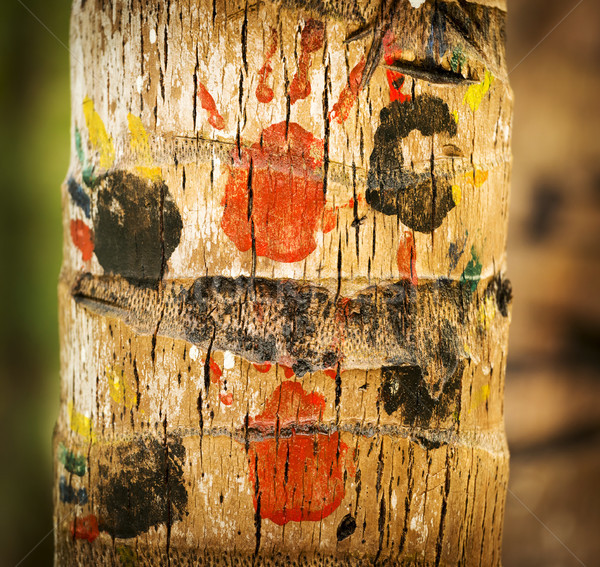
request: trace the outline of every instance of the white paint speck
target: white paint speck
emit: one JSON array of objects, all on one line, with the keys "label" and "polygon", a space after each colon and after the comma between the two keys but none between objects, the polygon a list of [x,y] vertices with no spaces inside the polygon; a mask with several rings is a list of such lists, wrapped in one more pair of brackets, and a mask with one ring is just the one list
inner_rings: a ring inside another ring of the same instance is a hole
[{"label": "white paint speck", "polygon": [[138,76],[136,82],[137,92],[140,93],[142,92],[144,81],[143,76],[139,75],[141,76]]},{"label": "white paint speck", "polygon": [[418,8],[426,1],[424,0],[409,0],[410,3],[413,8]]},{"label": "white paint speck", "polygon": [[224,354],[224,364],[223,362],[224,369],[230,369],[234,368],[235,364],[235,359],[233,353],[229,351],[225,351]]},{"label": "white paint speck", "polygon": [[150,43],[153,44],[155,43],[157,38],[156,33],[157,32],[153,29],[151,29],[149,33],[149,35]]},{"label": "white paint speck", "polygon": [[199,355],[199,350],[196,345],[192,345],[190,349],[189,354],[190,358],[194,361],[198,359]]}]

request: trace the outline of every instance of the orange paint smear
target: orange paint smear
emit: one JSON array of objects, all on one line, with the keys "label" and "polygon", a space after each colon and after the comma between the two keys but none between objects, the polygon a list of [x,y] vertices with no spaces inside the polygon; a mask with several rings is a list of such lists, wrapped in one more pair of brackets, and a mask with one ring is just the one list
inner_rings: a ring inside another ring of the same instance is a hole
[{"label": "orange paint smear", "polygon": [[[305,258],[317,248],[315,234],[322,226],[325,199],[322,173],[319,168],[323,165],[323,142],[294,122],[288,124],[284,121],[270,126],[262,132],[262,143],[254,143],[249,149],[244,148],[239,157],[237,149],[232,153],[233,165],[228,166],[229,172],[223,201],[224,209],[221,226],[226,234],[241,252],[252,250],[254,234],[254,246],[256,254],[280,262],[296,262]],[[252,205],[249,211],[249,185],[252,191]],[[252,164],[252,178],[249,184],[250,164]]]},{"label": "orange paint smear", "polygon": [[254,368],[259,372],[264,373],[265,373],[269,371],[271,367],[271,363],[267,362],[262,364],[253,363]]},{"label": "orange paint smear", "polygon": [[220,396],[220,400],[222,404],[228,406],[232,405],[233,401],[233,395],[230,391],[225,393],[221,393]]},{"label": "orange paint smear", "polygon": [[[411,100],[411,96],[407,94],[403,94],[401,91],[404,81],[404,75],[398,72],[387,69],[386,74],[390,91],[390,102],[397,100],[402,103]],[[392,64],[396,61],[401,58],[402,51],[395,42],[395,34],[390,30],[388,30],[383,38],[384,56],[384,62],[388,65]]]},{"label": "orange paint smear", "polygon": [[215,129],[222,130],[225,125],[224,119],[220,114],[217,109],[214,99],[203,84],[199,82],[198,87],[198,96],[199,96],[202,108],[209,113],[208,121]]},{"label": "orange paint smear", "polygon": [[[260,516],[282,526],[291,521],[320,521],[336,510],[345,496],[344,477],[348,448],[339,438],[339,432],[330,435],[318,433],[303,434],[293,430],[290,437],[268,437],[261,441],[250,443],[248,454],[250,480],[254,487],[254,504],[256,511],[260,500]],[[271,431],[289,426],[314,424],[321,419],[325,406],[325,398],[316,392],[306,393],[298,382],[283,382],[274,392],[266,403],[265,408],[260,414],[250,419],[249,426]]]},{"label": "orange paint smear", "polygon": [[301,33],[301,52],[298,65],[298,70],[291,83],[289,89],[290,104],[294,104],[296,101],[307,98],[311,92],[311,86],[308,77],[308,73],[311,62],[311,54],[317,51],[323,46],[325,29],[323,23],[313,19],[308,19]]},{"label": "orange paint smear", "polygon": [[209,361],[210,374],[210,378],[211,382],[215,383],[219,383],[223,373],[221,369],[217,363],[211,357]]},{"label": "orange paint smear", "polygon": [[70,220],[70,232],[73,243],[82,253],[82,259],[85,261],[89,261],[92,257],[94,249],[93,234],[90,228],[81,220]]},{"label": "orange paint smear", "polygon": [[336,119],[340,124],[347,119],[352,108],[359,94],[359,89],[366,61],[364,56],[350,72],[349,76],[348,83],[342,90],[337,103],[335,103],[329,114],[329,120]]},{"label": "orange paint smear", "polygon": [[99,534],[98,521],[95,515],[91,514],[83,517],[77,517],[72,523],[71,521],[70,529],[72,537],[76,539],[84,539],[92,543],[97,538]]},{"label": "orange paint smear", "polygon": [[278,42],[278,36],[275,28],[271,27],[271,42],[269,48],[265,51],[264,58],[264,64],[258,72],[259,80],[255,93],[258,100],[263,103],[270,103],[274,95],[272,88],[267,85],[266,81],[272,70],[270,63],[271,60],[276,51]]},{"label": "orange paint smear", "polygon": [[410,279],[413,285],[417,286],[418,280],[416,270],[416,249],[412,233],[409,231],[405,231],[400,243],[397,253],[397,263],[399,270],[401,279]]}]

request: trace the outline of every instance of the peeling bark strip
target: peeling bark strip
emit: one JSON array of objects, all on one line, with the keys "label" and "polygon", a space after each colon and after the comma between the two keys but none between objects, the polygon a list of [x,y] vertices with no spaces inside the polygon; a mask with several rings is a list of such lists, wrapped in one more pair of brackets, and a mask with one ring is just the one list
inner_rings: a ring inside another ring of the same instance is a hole
[{"label": "peeling bark strip", "polygon": [[512,97],[507,83],[503,43],[505,11],[502,0],[319,0],[246,3],[236,0],[126,3],[75,2],[71,25],[73,155],[64,186],[64,260],[59,288],[61,337],[61,409],[55,433],[56,565],[499,565],[508,457],[503,427],[503,382],[512,289],[504,274]]}]

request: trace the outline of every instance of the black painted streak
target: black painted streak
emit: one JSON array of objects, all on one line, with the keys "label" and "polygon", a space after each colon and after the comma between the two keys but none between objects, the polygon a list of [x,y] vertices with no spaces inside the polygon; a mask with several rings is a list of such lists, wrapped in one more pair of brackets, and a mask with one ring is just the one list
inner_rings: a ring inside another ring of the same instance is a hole
[{"label": "black painted streak", "polygon": [[355,518],[351,514],[347,514],[341,521],[337,529],[337,542],[342,541],[349,537],[353,534],[357,527]]},{"label": "black painted streak", "polygon": [[[179,438],[171,438],[167,441],[168,452],[158,440],[151,438],[137,438],[132,442],[110,445],[111,457],[111,465],[99,464],[99,470],[97,506],[100,529],[117,538],[133,538],[153,527],[173,521],[181,519],[186,509],[188,497],[184,484],[182,466],[185,460],[185,449]],[[165,482],[165,472],[168,468],[168,480]]]},{"label": "black painted streak", "polygon": [[67,183],[67,188],[70,196],[74,204],[82,210],[87,218],[90,218],[91,214],[91,200],[80,184],[78,183],[71,176]]},{"label": "black painted streak", "polygon": [[394,101],[380,112],[380,123],[375,134],[373,150],[370,157],[370,166],[367,182],[366,200],[375,210],[387,215],[397,215],[404,224],[419,232],[431,232],[440,226],[448,213],[455,205],[452,196],[451,184],[445,179],[435,178],[436,187],[434,192],[432,173],[414,173],[403,168],[402,141],[412,130],[417,130],[424,136],[431,136],[437,133],[445,133],[450,136],[455,136],[457,130],[456,123],[447,105],[442,99],[428,95],[418,95],[408,102],[402,103]]},{"label": "black painted streak", "polygon": [[181,215],[166,185],[163,181],[153,182],[124,171],[115,171],[106,175],[102,181],[98,196],[98,209],[94,219],[95,245],[95,254],[106,273],[119,274],[131,280],[158,280],[162,275],[163,266],[180,242],[182,227]]}]

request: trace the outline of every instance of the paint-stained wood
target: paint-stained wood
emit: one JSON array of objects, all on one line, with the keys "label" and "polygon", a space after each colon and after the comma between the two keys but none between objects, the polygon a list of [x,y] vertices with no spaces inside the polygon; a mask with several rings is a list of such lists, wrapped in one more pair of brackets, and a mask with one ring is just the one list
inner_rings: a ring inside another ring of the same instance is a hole
[{"label": "paint-stained wood", "polygon": [[73,157],[63,192],[65,239],[61,278],[62,406],[56,430],[56,560],[58,565],[362,565],[366,564],[499,565],[508,457],[503,427],[502,402],[511,288],[504,274],[510,148],[511,92],[505,78],[503,2],[428,1],[248,2],[196,0],[191,3],[75,3],[72,18]]}]

